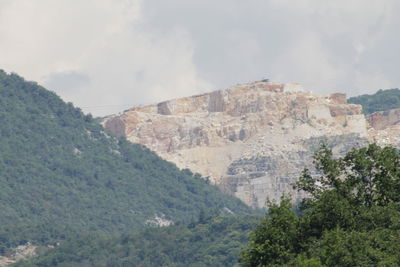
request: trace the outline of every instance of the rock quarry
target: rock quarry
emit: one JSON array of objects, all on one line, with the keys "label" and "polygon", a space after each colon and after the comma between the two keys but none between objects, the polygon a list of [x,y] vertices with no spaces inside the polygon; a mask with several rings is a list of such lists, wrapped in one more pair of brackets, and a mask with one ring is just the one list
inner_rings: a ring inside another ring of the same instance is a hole
[{"label": "rock quarry", "polygon": [[367,117],[363,115],[361,106],[347,103],[345,94],[316,95],[305,91],[300,84],[292,83],[278,83],[263,81],[257,81],[209,93],[162,102],[157,104],[132,108],[120,114],[108,117],[103,122],[103,126],[118,136],[126,136],[131,142],[143,144],[166,160],[173,162],[180,168],[187,168],[202,175],[226,192],[236,196],[252,207],[265,207],[271,201],[278,201],[283,194],[289,194],[296,200],[303,197],[303,193],[293,190],[292,184],[297,180],[303,168],[313,169],[313,154],[324,140],[337,156],[343,154],[353,147],[362,146],[370,142],[376,142],[382,145],[400,143],[399,133],[400,109],[375,113]]}]

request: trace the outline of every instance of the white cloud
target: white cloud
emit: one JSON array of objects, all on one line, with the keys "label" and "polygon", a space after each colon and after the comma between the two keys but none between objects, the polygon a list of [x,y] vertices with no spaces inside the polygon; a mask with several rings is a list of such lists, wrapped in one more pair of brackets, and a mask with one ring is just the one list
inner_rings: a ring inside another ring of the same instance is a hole
[{"label": "white cloud", "polygon": [[369,94],[374,93],[379,89],[386,89],[391,88],[392,84],[391,83],[384,74],[377,72],[373,72],[365,73],[357,71],[355,71],[355,75],[354,79],[355,79],[354,85],[355,83],[355,88],[360,88],[351,93],[352,96],[356,95],[365,94]]},{"label": "white cloud", "polygon": [[[29,79],[35,80],[58,92],[63,98],[76,104],[97,115],[103,115],[122,110],[136,104],[143,104],[203,92],[257,79],[268,78],[285,82],[301,82],[312,92],[323,93],[335,91],[346,91],[351,95],[373,91],[380,88],[398,87],[400,82],[397,67],[400,57],[398,50],[400,38],[397,34],[400,22],[396,12],[400,7],[400,2],[393,0],[344,0],[332,1],[310,0],[252,0],[246,1],[236,0],[204,1],[186,0],[84,0],[0,0],[0,68],[18,73]],[[114,107],[92,108],[110,105]]]},{"label": "white cloud", "polygon": [[[19,0],[6,0],[6,5],[1,13],[0,22],[0,30],[2,37],[0,45],[3,51],[8,51],[2,53],[2,63],[5,67],[16,68],[21,71],[36,79],[41,79],[44,74],[56,71],[63,71],[80,67],[86,56],[96,49],[109,39],[114,32],[135,17],[134,11],[131,16],[122,16],[125,6],[123,1],[111,1],[99,0],[83,1]],[[128,21],[122,18],[131,18]],[[132,7],[132,11],[136,10]]]},{"label": "white cloud", "polygon": [[305,81],[307,85],[307,89],[314,92],[323,93],[327,93],[332,90],[335,85],[335,81],[339,79],[343,74],[342,70],[340,68],[336,68],[330,55],[328,48],[324,46],[318,36],[313,32],[304,32],[300,38],[296,39],[295,45],[291,44],[286,45],[286,51],[281,55],[274,58],[276,71],[277,69],[281,72],[276,72],[282,80],[282,82],[290,78],[296,81]]},{"label": "white cloud", "polygon": [[[209,89],[210,85],[199,78],[192,61],[193,47],[185,32],[177,30],[163,35],[157,35],[150,32],[143,32],[140,28],[140,2],[133,0],[96,0],[82,1],[60,0],[56,1],[48,0],[6,0],[0,14],[0,66],[8,71],[14,71],[28,78],[44,84],[68,100],[96,114],[104,115],[137,104],[197,93]],[[77,84],[66,79],[76,79],[76,75],[87,77],[87,83],[79,83],[79,88],[65,88]],[[59,82],[64,81],[64,86]],[[57,76],[58,82],[54,81]]]}]

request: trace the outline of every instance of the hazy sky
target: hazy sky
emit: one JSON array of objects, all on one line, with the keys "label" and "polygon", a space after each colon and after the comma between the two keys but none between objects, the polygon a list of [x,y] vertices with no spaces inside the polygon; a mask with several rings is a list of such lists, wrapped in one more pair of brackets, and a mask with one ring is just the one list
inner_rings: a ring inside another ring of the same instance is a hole
[{"label": "hazy sky", "polygon": [[301,82],[307,90],[317,93],[345,92],[349,95],[372,93],[381,88],[400,87],[400,71],[398,65],[400,61],[400,18],[397,14],[400,9],[400,1],[394,0],[173,0],[0,0],[0,68],[8,72],[15,72],[30,80],[34,80],[56,92],[66,100],[95,115],[104,115],[121,111],[134,105],[143,104],[225,88],[236,84],[264,78],[281,82]]}]

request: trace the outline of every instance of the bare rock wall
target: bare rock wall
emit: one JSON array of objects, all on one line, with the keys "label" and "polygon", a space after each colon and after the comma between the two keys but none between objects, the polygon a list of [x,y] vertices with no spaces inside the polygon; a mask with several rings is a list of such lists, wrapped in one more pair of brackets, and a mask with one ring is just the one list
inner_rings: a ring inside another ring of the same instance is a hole
[{"label": "bare rock wall", "polygon": [[301,194],[293,190],[291,185],[297,178],[302,169],[312,162],[312,152],[305,142],[314,138],[340,136],[354,136],[354,140],[368,138],[367,123],[360,106],[346,103],[346,95],[338,93],[322,96],[305,92],[299,84],[287,84],[258,81],[206,94],[167,101],[158,104],[133,108],[119,115],[109,118],[103,122],[104,126],[118,135],[125,135],[130,141],[143,144],[167,160],[174,162],[179,168],[188,168],[205,176],[228,192],[238,197],[253,207],[264,207],[267,200],[278,200],[283,193],[290,193],[296,198],[300,198]]}]

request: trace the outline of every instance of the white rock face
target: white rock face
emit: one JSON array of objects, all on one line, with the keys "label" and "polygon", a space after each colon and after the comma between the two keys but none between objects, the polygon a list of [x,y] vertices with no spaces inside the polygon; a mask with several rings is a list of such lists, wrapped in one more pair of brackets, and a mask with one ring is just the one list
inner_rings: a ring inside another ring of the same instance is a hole
[{"label": "white rock face", "polygon": [[285,85],[284,83],[284,87],[283,91],[286,92],[304,92],[304,90],[303,86],[297,83],[286,83]]},{"label": "white rock face", "polygon": [[[130,141],[143,144],[167,160],[174,162],[179,168],[188,168],[205,176],[224,190],[238,197],[251,206],[262,207],[266,205],[267,200],[278,200],[283,193],[290,193],[297,199],[303,195],[293,191],[291,183],[295,182],[304,167],[312,167],[312,155],[320,140],[327,138],[335,140],[338,153],[346,150],[341,146],[342,141],[350,139],[362,143],[368,135],[366,120],[359,105],[347,104],[345,94],[336,94],[321,96],[305,92],[300,85],[257,81],[255,82],[205,94],[173,100],[143,107],[135,107],[120,115],[106,119],[102,124],[117,135],[125,135]],[[335,136],[345,136],[345,138],[335,138]]]},{"label": "white rock face", "polygon": [[367,116],[367,119],[370,127],[368,131],[369,137],[370,140],[382,146],[388,145],[392,145],[400,148],[400,109],[392,109],[392,110],[376,112]]}]

